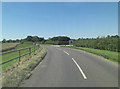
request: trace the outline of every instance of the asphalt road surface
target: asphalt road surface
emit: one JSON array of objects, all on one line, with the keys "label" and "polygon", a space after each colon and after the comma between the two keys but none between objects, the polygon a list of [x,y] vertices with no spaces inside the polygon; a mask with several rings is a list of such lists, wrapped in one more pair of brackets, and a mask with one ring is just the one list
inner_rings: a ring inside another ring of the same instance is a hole
[{"label": "asphalt road surface", "polygon": [[33,72],[32,76],[28,79],[26,80],[22,86],[23,87],[117,87],[118,85],[118,68],[117,63],[114,63],[105,59],[83,51],[68,48],[64,48],[52,46],[44,46],[47,50],[47,54],[43,61],[39,64]]}]

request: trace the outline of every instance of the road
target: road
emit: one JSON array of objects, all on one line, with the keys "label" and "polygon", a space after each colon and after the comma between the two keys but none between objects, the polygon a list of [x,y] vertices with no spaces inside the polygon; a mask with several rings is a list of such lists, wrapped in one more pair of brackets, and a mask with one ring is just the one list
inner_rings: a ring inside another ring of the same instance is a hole
[{"label": "road", "polygon": [[118,85],[118,68],[117,64],[100,57],[96,56],[86,52],[78,50],[68,48],[64,48],[52,46],[44,46],[47,50],[47,54],[43,61],[39,64],[33,72],[32,76],[23,83],[25,84],[22,84],[22,87],[117,87]]}]

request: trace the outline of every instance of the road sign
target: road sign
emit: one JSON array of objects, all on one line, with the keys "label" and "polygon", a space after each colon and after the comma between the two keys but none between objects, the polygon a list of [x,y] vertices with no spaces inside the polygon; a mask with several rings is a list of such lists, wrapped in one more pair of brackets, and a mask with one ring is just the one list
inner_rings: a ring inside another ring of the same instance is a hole
[{"label": "road sign", "polygon": [[69,40],[69,45],[73,45],[74,41],[73,40]]}]

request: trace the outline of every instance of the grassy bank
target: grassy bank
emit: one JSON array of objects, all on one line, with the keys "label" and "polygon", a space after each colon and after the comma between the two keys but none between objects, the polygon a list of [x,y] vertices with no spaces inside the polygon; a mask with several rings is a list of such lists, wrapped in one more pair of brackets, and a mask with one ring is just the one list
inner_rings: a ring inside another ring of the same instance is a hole
[{"label": "grassy bank", "polygon": [[2,80],[2,86],[5,87],[17,87],[21,85],[24,80],[28,79],[32,73],[32,71],[35,67],[44,57],[47,51],[45,50],[47,49],[42,48],[44,49],[40,49],[36,51],[36,55],[32,55],[32,57],[26,57],[19,63],[20,64],[16,63],[12,66],[6,71],[5,69],[2,73],[2,77],[3,75]]},{"label": "grassy bank", "polygon": [[72,48],[76,49],[81,50],[95,54],[101,56],[105,58],[113,61],[118,62],[120,63],[120,60],[118,60],[118,55],[120,55],[120,53],[111,51],[103,50],[96,49],[88,48],[81,47],[71,46],[61,46],[64,47]]},{"label": "grassy bank", "polygon": [[[19,53],[19,51],[10,53],[6,54],[3,54],[2,57],[2,62],[4,62],[8,60],[13,58],[18,57]],[[33,43],[32,42],[28,42],[26,43],[20,44],[13,50],[15,50],[19,49],[33,46]],[[17,59],[16,59],[12,61],[2,65],[2,68],[3,70],[9,66],[10,66],[16,62],[20,61]],[[28,49],[26,50],[21,50],[21,55],[26,53],[30,51]],[[24,55],[22,58],[21,56],[21,59],[25,57]],[[33,50],[33,49],[34,48],[30,49]],[[28,56],[27,54],[26,56]]]}]

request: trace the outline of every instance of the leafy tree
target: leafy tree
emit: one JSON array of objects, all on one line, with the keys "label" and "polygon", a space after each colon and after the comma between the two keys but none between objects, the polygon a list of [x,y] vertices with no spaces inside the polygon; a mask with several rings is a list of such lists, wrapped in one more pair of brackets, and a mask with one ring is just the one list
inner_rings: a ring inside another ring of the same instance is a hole
[{"label": "leafy tree", "polygon": [[28,37],[24,40],[28,41],[32,41],[32,38],[34,37],[30,36],[26,36]]},{"label": "leafy tree", "polygon": [[6,43],[6,39],[4,39],[3,38],[2,43]]},{"label": "leafy tree", "polygon": [[69,42],[70,38],[65,36],[59,36],[57,37],[49,38],[48,41],[44,42],[46,43],[59,45],[65,45],[69,44]]},{"label": "leafy tree", "polygon": [[6,41],[9,43],[11,43],[14,42],[10,39]]}]

